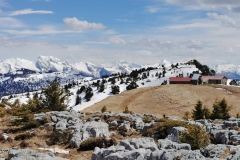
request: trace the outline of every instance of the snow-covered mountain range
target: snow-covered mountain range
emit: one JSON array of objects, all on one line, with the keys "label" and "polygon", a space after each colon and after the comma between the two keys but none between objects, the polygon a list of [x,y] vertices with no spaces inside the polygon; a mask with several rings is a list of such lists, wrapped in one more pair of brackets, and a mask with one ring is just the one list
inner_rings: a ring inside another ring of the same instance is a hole
[{"label": "snow-covered mountain range", "polygon": [[114,62],[110,65],[101,65],[103,66],[93,64],[89,62],[80,62],[72,64],[68,64],[67,62],[64,62],[59,59],[55,57],[49,56],[39,56],[37,60],[35,62],[19,58],[15,58],[7,59],[1,62],[0,63],[0,74],[16,74],[20,71],[24,69],[36,72],[48,73],[57,72],[71,72],[85,76],[88,76],[98,78],[104,75],[109,75],[115,73],[129,73],[134,69],[138,69],[142,66],[139,65],[123,61],[118,62]]},{"label": "snow-covered mountain range", "polygon": [[[21,70],[27,70],[39,73],[65,72],[81,75],[87,77],[91,77],[98,78],[104,75],[108,75],[116,73],[129,73],[133,70],[142,68],[153,67],[159,67],[162,65],[166,66],[170,66],[172,64],[166,60],[162,60],[161,62],[154,64],[146,65],[142,65],[131,63],[124,61],[116,61],[110,64],[106,65],[98,65],[88,62],[80,62],[72,64],[69,64],[55,57],[49,56],[39,56],[36,61],[30,61],[25,59],[17,58],[6,59],[6,60],[0,62],[0,74],[19,74]],[[211,66],[215,71],[217,75],[223,75],[231,79],[240,79],[240,65],[227,64],[221,65]]]},{"label": "snow-covered mountain range", "polygon": [[213,67],[217,74],[219,75],[223,75],[227,77],[227,78],[234,79],[240,79],[240,65],[226,64],[220,64],[222,65],[217,65]]}]

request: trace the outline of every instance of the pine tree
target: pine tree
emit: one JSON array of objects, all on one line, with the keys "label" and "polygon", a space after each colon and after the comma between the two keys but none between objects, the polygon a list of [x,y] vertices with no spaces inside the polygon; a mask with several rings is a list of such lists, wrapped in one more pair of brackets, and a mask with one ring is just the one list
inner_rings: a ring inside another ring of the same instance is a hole
[{"label": "pine tree", "polygon": [[81,104],[81,98],[78,94],[76,97],[76,101],[75,105]]},{"label": "pine tree", "polygon": [[197,103],[195,106],[195,108],[192,113],[192,117],[194,120],[203,119],[204,117],[204,113],[202,105],[202,103],[199,99]]},{"label": "pine tree", "polygon": [[60,85],[56,78],[55,77],[54,81],[49,84],[48,88],[47,88],[43,90],[44,97],[42,101],[43,106],[47,109],[48,109],[52,111],[63,111],[67,108],[67,104],[66,106],[65,102],[68,98],[68,94],[66,94],[64,93],[64,89],[60,87]]},{"label": "pine tree", "polygon": [[213,110],[211,115],[211,119],[220,119],[222,117],[221,108],[219,105],[219,103],[216,99],[213,105]]},{"label": "pine tree", "polygon": [[89,88],[86,88],[85,93],[85,97],[86,101],[90,101],[93,95],[93,91],[91,87],[87,87]]},{"label": "pine tree", "polygon": [[211,116],[210,110],[204,106],[203,111],[204,118],[203,116],[204,119],[209,119]]},{"label": "pine tree", "polygon": [[39,98],[38,97],[38,93],[36,92],[33,97],[33,99]]},{"label": "pine tree", "polygon": [[99,86],[99,87],[98,91],[101,92],[103,92],[105,88],[104,82],[103,84],[102,82]]},{"label": "pine tree", "polygon": [[115,95],[115,94],[119,94],[120,90],[118,85],[114,85],[110,88],[112,88],[112,92],[111,93]]},{"label": "pine tree", "polygon": [[227,104],[226,100],[225,99],[224,97],[219,103],[219,105],[221,109],[221,115],[222,115],[221,119],[226,119],[230,118],[229,112],[230,108]]}]

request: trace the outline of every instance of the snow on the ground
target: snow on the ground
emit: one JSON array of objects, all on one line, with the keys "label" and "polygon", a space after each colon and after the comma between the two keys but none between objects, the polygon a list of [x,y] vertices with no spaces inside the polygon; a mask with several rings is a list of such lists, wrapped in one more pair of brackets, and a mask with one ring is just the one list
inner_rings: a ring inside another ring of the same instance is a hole
[{"label": "snow on the ground", "polygon": [[[63,85],[69,82],[77,81],[79,83],[73,87],[69,90],[71,94],[69,98],[68,105],[68,109],[72,109],[76,111],[80,111],[106,98],[110,96],[115,96],[111,92],[111,86],[112,86],[111,82],[105,82],[105,88],[103,92],[99,92],[96,87],[91,86],[92,84],[97,82],[98,80],[102,81],[102,79],[95,79],[91,77],[84,77],[76,75],[72,72],[64,73],[58,72],[56,73],[51,73],[35,74],[30,76],[27,80],[31,81],[43,79],[47,80],[52,81],[56,76],[62,78]],[[164,66],[166,71],[165,77],[158,78],[159,73],[163,73],[163,66],[158,64],[158,68],[150,71],[145,71],[143,74],[149,73],[149,75],[146,79],[142,79],[137,81],[138,88],[148,87],[153,86],[160,86],[165,82],[169,85],[169,78],[178,76],[183,75],[183,77],[188,77],[195,71],[200,71],[193,65],[185,65],[178,62],[179,66],[172,68],[171,63],[165,60],[161,63],[165,65]],[[75,105],[76,102],[77,92],[83,85],[88,86],[90,85],[93,90],[93,96],[89,102],[86,101],[84,97],[86,92],[77,95],[81,97],[81,104]],[[14,103],[16,99],[20,99],[20,103],[27,103],[28,99],[26,93],[15,95],[14,94],[14,98],[10,99],[10,103]],[[120,84],[120,79],[116,77],[116,81],[115,85],[118,85],[120,89],[120,94],[126,90],[127,83],[126,85],[124,81],[124,83]],[[31,99],[35,92],[29,94]],[[19,78],[14,81],[22,80],[24,79]],[[143,77],[140,74],[139,77]],[[108,81],[108,78],[104,79]],[[126,78],[123,80],[126,81]]]},{"label": "snow on the ground", "polygon": [[47,148],[39,148],[37,149],[48,151],[50,151],[54,153],[67,154],[69,154],[69,151],[57,148],[49,148],[45,147]]}]

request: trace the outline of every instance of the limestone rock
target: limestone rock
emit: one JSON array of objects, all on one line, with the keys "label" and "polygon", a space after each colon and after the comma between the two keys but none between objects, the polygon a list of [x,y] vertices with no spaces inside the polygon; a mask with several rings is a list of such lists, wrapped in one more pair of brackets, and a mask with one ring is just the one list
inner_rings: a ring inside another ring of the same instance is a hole
[{"label": "limestone rock", "polygon": [[24,149],[20,150],[10,149],[8,153],[8,160],[30,160],[28,159],[35,160],[67,160],[64,158],[57,157],[52,153],[42,153],[32,150],[28,149]]}]

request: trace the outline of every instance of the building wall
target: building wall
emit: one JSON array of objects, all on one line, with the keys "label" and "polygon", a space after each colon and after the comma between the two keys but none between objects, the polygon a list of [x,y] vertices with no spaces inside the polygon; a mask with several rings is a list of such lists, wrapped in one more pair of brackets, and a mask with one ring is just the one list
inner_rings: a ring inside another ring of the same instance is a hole
[{"label": "building wall", "polygon": [[181,81],[170,81],[169,84],[191,84],[191,82],[190,81],[186,82],[181,82],[183,81],[179,82]]},{"label": "building wall", "polygon": [[223,78],[221,84],[227,85],[227,78]]}]

